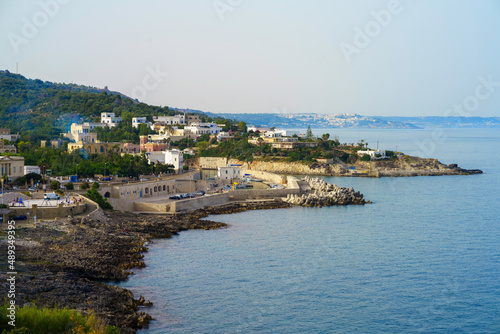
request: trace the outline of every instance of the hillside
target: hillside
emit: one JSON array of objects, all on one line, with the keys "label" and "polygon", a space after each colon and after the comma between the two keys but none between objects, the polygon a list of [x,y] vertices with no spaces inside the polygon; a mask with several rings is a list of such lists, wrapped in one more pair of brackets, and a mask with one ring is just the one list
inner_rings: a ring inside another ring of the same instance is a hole
[{"label": "hillside", "polygon": [[118,116],[126,117],[165,114],[173,115],[175,111],[167,107],[159,107],[140,103],[119,93],[97,88],[72,84],[54,83],[37,79],[29,79],[18,74],[14,74],[7,71],[0,71],[0,120],[2,128],[10,128],[12,132],[28,132],[21,134],[28,140],[51,139],[68,130],[71,123],[82,119],[95,121],[99,119],[101,112],[113,112]]}]

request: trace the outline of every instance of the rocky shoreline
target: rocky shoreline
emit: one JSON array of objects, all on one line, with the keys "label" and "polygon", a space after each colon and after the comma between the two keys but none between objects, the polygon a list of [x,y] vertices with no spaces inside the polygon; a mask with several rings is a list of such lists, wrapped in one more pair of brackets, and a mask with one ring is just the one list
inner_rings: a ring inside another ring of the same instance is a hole
[{"label": "rocky shoreline", "polygon": [[[73,218],[51,223],[54,228],[49,227],[16,229],[16,303],[18,307],[30,302],[41,307],[65,307],[86,312],[92,310],[103,323],[116,326],[124,333],[135,333],[136,329],[146,326],[151,317],[139,307],[152,305],[141,296],[137,300],[129,290],[105,283],[124,280],[132,273],[131,269],[144,267],[143,253],[147,251],[146,242],[153,238],[168,238],[182,231],[190,229],[215,229],[225,227],[227,224],[201,219],[211,214],[225,214],[260,209],[270,209],[291,207],[288,203],[276,201],[234,203],[197,210],[190,213],[170,215],[143,215],[120,212],[106,212],[105,219]],[[2,260],[0,278],[6,283],[7,262]],[[7,254],[4,232],[0,241],[1,254]],[[7,285],[3,283],[4,297],[7,291]]]}]

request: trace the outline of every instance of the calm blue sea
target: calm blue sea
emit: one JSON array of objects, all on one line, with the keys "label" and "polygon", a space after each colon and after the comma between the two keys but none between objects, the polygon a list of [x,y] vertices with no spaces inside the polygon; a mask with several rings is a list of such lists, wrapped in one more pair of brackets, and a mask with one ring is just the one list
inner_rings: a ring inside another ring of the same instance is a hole
[{"label": "calm blue sea", "polygon": [[152,301],[155,306],[145,310],[155,318],[150,327],[140,333],[500,333],[500,153],[500,131],[480,129],[422,130],[329,130],[315,131],[339,136],[341,142],[356,142],[362,138],[374,149],[378,140],[380,149],[395,149],[424,157],[434,157],[445,163],[456,163],[465,168],[478,168],[484,171],[483,175],[398,178],[343,178],[325,177],[327,181],[359,190],[374,204],[361,206],[279,209],[209,217],[229,224],[229,228],[212,231],[188,231],[168,240],[155,240],[145,258],[147,266],[121,285]]}]

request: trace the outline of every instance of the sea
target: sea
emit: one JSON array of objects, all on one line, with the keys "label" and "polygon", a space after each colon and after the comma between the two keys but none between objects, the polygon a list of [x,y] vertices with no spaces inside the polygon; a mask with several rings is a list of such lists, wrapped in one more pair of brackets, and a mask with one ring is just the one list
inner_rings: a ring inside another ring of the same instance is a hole
[{"label": "sea", "polygon": [[314,131],[316,135],[327,133],[345,143],[356,143],[363,138],[374,149],[395,150],[418,156],[435,158],[446,164],[456,163],[462,168],[483,170],[484,174],[465,176],[427,176],[392,178],[323,177],[326,181],[358,190],[374,204],[316,208],[294,207],[287,209],[252,211],[235,214],[211,216],[207,218],[229,224],[228,228],[207,231],[193,230],[182,232],[170,239],[154,240],[145,256],[146,268],[134,270],[135,274],[119,285],[153,302],[154,306],[143,310],[154,317],[148,329],[138,330],[139,334],[154,333],[500,333],[500,129],[357,130],[349,129],[320,129]]}]

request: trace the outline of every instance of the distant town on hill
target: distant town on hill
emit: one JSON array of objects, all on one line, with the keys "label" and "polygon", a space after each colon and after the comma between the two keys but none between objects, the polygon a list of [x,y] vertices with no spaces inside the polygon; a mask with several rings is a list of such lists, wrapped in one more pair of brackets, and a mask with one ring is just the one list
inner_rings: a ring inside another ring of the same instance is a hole
[{"label": "distant town on hill", "polygon": [[260,126],[287,128],[305,128],[309,126],[312,128],[359,128],[382,129],[410,129],[433,128],[437,127],[446,128],[496,128],[500,127],[500,117],[455,117],[451,116],[447,117],[433,116],[412,117],[394,116],[365,116],[354,114],[339,114],[295,113],[223,113],[221,114],[205,113],[211,117],[218,116],[233,119],[237,119],[253,125]]}]

